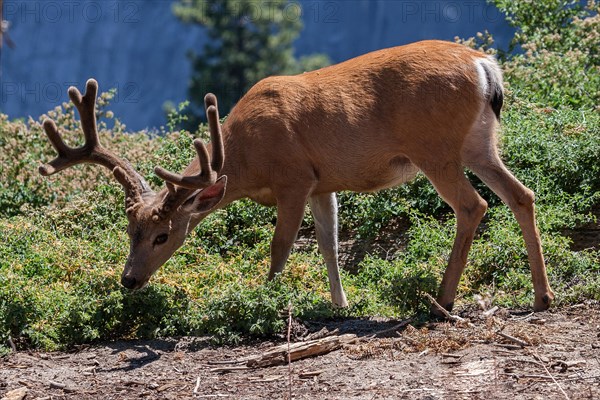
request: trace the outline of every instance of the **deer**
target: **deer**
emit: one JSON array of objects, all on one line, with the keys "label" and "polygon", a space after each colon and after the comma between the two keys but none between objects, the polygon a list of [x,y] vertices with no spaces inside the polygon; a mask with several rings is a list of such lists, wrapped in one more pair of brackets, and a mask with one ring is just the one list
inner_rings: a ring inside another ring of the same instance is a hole
[{"label": "deer", "polygon": [[[38,169],[41,175],[48,176],[80,163],[96,163],[108,168],[124,189],[130,251],[121,278],[123,287],[134,290],[145,287],[152,276],[184,242],[187,235],[209,214],[239,199],[249,198],[260,204],[277,207],[277,217],[270,249],[269,281],[282,273],[302,223],[307,202],[314,217],[317,246],[325,261],[332,303],[339,307],[349,306],[340,278],[338,256],[337,191],[374,192],[410,181],[421,171],[456,215],[456,235],[436,301],[449,312],[453,308],[459,282],[477,229],[487,209],[487,202],[479,195],[465,175],[465,168],[471,170],[511,209],[522,231],[528,256],[534,291],[534,311],[546,310],[555,298],[548,281],[535,214],[535,194],[512,175],[501,160],[498,149],[497,136],[504,96],[502,71],[494,58],[460,44],[441,41],[423,41],[416,43],[375,51],[335,65],[293,76],[272,76],[259,81],[237,102],[221,126],[216,95],[208,93],[204,100],[211,142],[206,145],[198,138],[193,141],[197,155],[181,174],[156,166],[153,172],[165,182],[165,188],[155,193],[129,162],[117,156],[99,144],[94,107],[99,85],[92,78],[87,82],[84,96],[73,86],[67,92],[78,111],[85,140],[81,147],[71,148],[64,143],[54,122],[47,118],[42,125],[58,156]],[[431,313],[441,315],[433,306]]]}]

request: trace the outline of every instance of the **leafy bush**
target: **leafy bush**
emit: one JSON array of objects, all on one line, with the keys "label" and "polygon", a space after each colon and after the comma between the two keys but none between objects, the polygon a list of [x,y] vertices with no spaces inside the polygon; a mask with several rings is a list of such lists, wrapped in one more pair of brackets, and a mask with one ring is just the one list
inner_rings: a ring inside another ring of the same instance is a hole
[{"label": "leafy bush", "polygon": [[518,29],[512,45],[520,48],[523,52],[510,54],[503,66],[511,89],[531,101],[550,107],[572,106],[578,108],[597,109],[600,102],[600,37],[600,8],[595,1],[590,1],[584,6],[578,0],[547,0],[534,3],[505,0],[493,0],[500,10],[507,14],[509,22]]},{"label": "leafy bush", "polygon": [[[381,315],[398,317],[427,311],[422,294],[436,291],[454,240],[455,218],[423,175],[406,185],[377,194],[340,193],[340,223],[344,236],[364,240],[406,226],[407,247],[381,258],[368,253],[350,273],[341,271],[350,307],[341,311],[330,306],[324,262],[313,245],[293,253],[282,276],[273,282],[264,282],[269,264],[269,244],[276,218],[275,211],[243,199],[209,216],[187,242],[155,276],[149,288],[133,293],[120,288],[119,277],[128,252],[122,189],[103,168],[93,166],[75,167],[48,179],[37,174],[38,164],[55,157],[38,120],[12,121],[0,113],[0,238],[0,352],[9,336],[20,347],[55,349],[98,340],[190,334],[211,334],[220,342],[237,342],[247,336],[267,336],[281,331],[285,324],[282,314],[291,303],[295,318],[355,317]],[[519,179],[536,192],[539,225],[551,283],[560,304],[600,297],[600,252],[597,248],[583,251],[571,251],[571,239],[563,233],[593,219],[590,210],[598,209],[600,200],[600,116],[598,108],[598,19],[593,1],[583,8],[577,3],[555,0],[534,3],[494,0],[518,28],[515,45],[523,51],[504,55],[507,100],[499,139],[504,161]],[[504,204],[472,175],[468,175],[491,207],[475,240],[459,290],[459,302],[482,292],[493,296],[496,303],[508,306],[529,305],[533,298],[526,250],[517,222]],[[100,97],[101,139],[106,146],[127,157],[155,188],[163,184],[152,172],[155,164],[179,171],[195,156],[189,132],[127,133],[125,127],[106,110],[110,92]],[[72,106],[67,103],[47,113],[57,122],[66,140],[74,144],[82,140]],[[486,47],[493,41],[490,35],[483,34],[464,43]],[[177,111],[171,112],[171,129],[181,120]],[[313,224],[309,214],[304,224]]]}]

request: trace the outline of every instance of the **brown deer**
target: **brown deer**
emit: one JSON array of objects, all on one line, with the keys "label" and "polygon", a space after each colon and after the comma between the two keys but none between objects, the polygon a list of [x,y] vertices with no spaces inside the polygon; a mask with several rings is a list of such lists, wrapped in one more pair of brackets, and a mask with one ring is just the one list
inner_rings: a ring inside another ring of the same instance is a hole
[{"label": "brown deer", "polygon": [[496,133],[503,100],[502,74],[495,60],[479,52],[457,44],[439,41],[426,41],[377,51],[329,67],[295,76],[270,77],[259,82],[237,103],[221,128],[219,121],[216,96],[209,94],[204,98],[212,142],[207,147],[198,139],[193,142],[198,155],[181,175],[156,167],[154,172],[166,182],[166,187],[156,194],[130,165],[101,146],[98,139],[95,117],[96,81],[88,80],[83,98],[76,88],[69,88],[69,95],[79,112],[86,141],[81,148],[70,148],[63,143],[53,121],[45,120],[43,126],[58,155],[49,165],[40,167],[42,175],[50,175],[78,163],[97,163],[109,168],[125,190],[130,250],[121,281],[126,288],[135,289],[144,288],[152,275],[182,245],[187,234],[210,212],[241,198],[250,198],[263,205],[277,205],[277,222],[271,246],[270,280],[283,270],[298,232],[307,201],[314,216],[318,246],[326,262],[332,300],[337,307],[347,305],[338,270],[336,191],[346,190],[368,192],[396,186],[411,179],[422,170],[440,195],[456,211],[457,233],[437,301],[450,311],[475,232],[488,206],[465,177],[463,167],[469,168],[511,208],[523,232],[531,269],[535,294],[534,310],[547,310],[554,296],[549,285],[534,213],[534,195],[507,170],[498,155]]}]

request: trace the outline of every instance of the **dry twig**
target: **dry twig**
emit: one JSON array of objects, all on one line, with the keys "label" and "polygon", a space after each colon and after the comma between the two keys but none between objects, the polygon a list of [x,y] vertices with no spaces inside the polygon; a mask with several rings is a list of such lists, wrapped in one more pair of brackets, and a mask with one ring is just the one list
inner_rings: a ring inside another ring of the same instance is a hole
[{"label": "dry twig", "polygon": [[306,379],[314,377],[319,375],[326,371],[325,369],[321,369],[319,370],[311,371],[307,371],[299,373],[299,378],[302,379]]},{"label": "dry twig", "polygon": [[287,359],[288,363],[288,391],[289,399],[292,400],[292,376],[291,363],[290,340],[291,335],[292,315],[292,306],[291,301],[288,305],[288,316],[287,339],[287,349],[288,355]]},{"label": "dry twig", "polygon": [[443,307],[430,295],[428,293],[424,293],[425,297],[430,301],[433,306],[441,312],[444,316],[446,318],[449,320],[456,322],[467,322],[469,326],[473,325],[465,319],[461,317],[456,315],[452,315]]},{"label": "dry twig", "polygon": [[[559,389],[564,396],[566,400],[570,400],[567,394],[562,387],[550,372],[544,363],[542,363],[542,366],[546,373],[552,380]],[[538,360],[541,360],[541,357],[534,350],[534,354]]]},{"label": "dry twig", "polygon": [[497,335],[502,337],[522,347],[526,347],[531,345],[529,343],[525,341],[510,335],[503,333],[501,330],[496,332]]},{"label": "dry twig", "polygon": [[483,317],[487,318],[492,316],[497,312],[499,308],[498,306],[495,306],[490,309],[486,311],[485,310],[482,314]]},{"label": "dry twig", "polygon": [[397,334],[399,329],[403,328],[411,323],[414,320],[411,318],[404,320],[397,324],[389,328],[375,332],[374,334],[370,335],[371,338],[376,337],[380,337],[385,336],[391,333],[393,333]]}]

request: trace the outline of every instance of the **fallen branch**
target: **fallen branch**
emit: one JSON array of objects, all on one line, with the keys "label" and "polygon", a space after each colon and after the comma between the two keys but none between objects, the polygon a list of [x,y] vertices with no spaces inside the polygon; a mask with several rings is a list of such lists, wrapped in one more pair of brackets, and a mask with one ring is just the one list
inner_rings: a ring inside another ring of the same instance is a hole
[{"label": "fallen branch", "polygon": [[492,316],[497,312],[499,308],[498,306],[494,306],[494,307],[488,310],[483,312],[482,315],[484,318],[488,318]]},{"label": "fallen branch", "polygon": [[263,377],[251,377],[247,379],[251,382],[260,383],[266,383],[276,381],[281,379],[284,378],[284,375],[271,375],[273,376]]},{"label": "fallen branch", "polygon": [[320,370],[310,371],[300,372],[299,374],[299,378],[302,379],[307,379],[318,376],[324,372],[326,372],[325,368]]},{"label": "fallen branch", "polygon": [[291,364],[291,357],[290,346],[291,348],[290,339],[291,335],[292,315],[292,305],[290,301],[288,304],[288,316],[287,339],[287,351],[288,373],[288,395],[289,400],[292,400],[292,384],[293,382]]},{"label": "fallen branch", "polygon": [[236,366],[212,368],[210,372],[227,372],[252,368],[268,367],[278,365],[283,365],[287,363],[306,358],[326,354],[340,348],[345,344],[353,343],[357,340],[357,336],[353,334],[345,334],[337,336],[331,336],[320,339],[289,344],[280,345],[258,355],[245,357],[242,362],[238,361],[232,361],[231,364],[239,364]]},{"label": "fallen branch", "polygon": [[461,317],[456,315],[452,315],[443,307],[430,295],[428,293],[424,293],[425,297],[430,301],[432,305],[442,313],[446,319],[456,322],[466,322],[470,325],[472,325],[471,323],[467,322],[467,320]]},{"label": "fallen branch", "polygon": [[565,372],[570,368],[587,364],[586,360],[566,361],[562,360],[558,360],[550,366],[553,369],[559,367],[561,370],[561,372]]},{"label": "fallen branch", "polygon": [[391,333],[392,334],[398,334],[398,330],[410,324],[413,320],[414,319],[410,318],[405,320],[404,320],[397,324],[389,328],[375,332],[374,334],[369,337],[374,338],[376,337],[379,338],[387,335]]},{"label": "fallen branch", "polygon": [[245,371],[251,369],[251,368],[245,365],[242,365],[238,366],[229,366],[212,368],[209,372],[228,372],[241,371]]},{"label": "fallen branch", "polygon": [[448,353],[441,353],[440,355],[443,357],[453,358],[457,358],[459,359],[463,357],[464,355]]},{"label": "fallen branch", "polygon": [[77,389],[70,387],[65,384],[57,382],[51,381],[49,384],[50,388],[63,390],[64,392],[68,393],[72,393],[77,391]]},{"label": "fallen branch", "polygon": [[[569,400],[569,397],[562,387],[550,372],[546,366],[542,362],[542,366],[546,373],[552,380],[562,393],[564,396],[566,400]],[[541,359],[539,355],[538,355],[536,351],[534,354],[538,360]]]},{"label": "fallen branch", "polygon": [[519,345],[506,344],[502,343],[492,343],[492,345],[504,348],[510,350],[522,350],[523,348],[523,346]]},{"label": "fallen branch", "polygon": [[502,337],[517,344],[522,347],[526,347],[531,345],[529,343],[525,341],[510,335],[506,334],[501,331],[497,331],[496,333],[497,335]]},{"label": "fallen branch", "polygon": [[333,331],[329,331],[326,327],[323,327],[320,331],[310,334],[304,338],[305,341],[312,340],[320,339],[324,337],[336,335],[339,333],[339,328],[334,329]]}]

